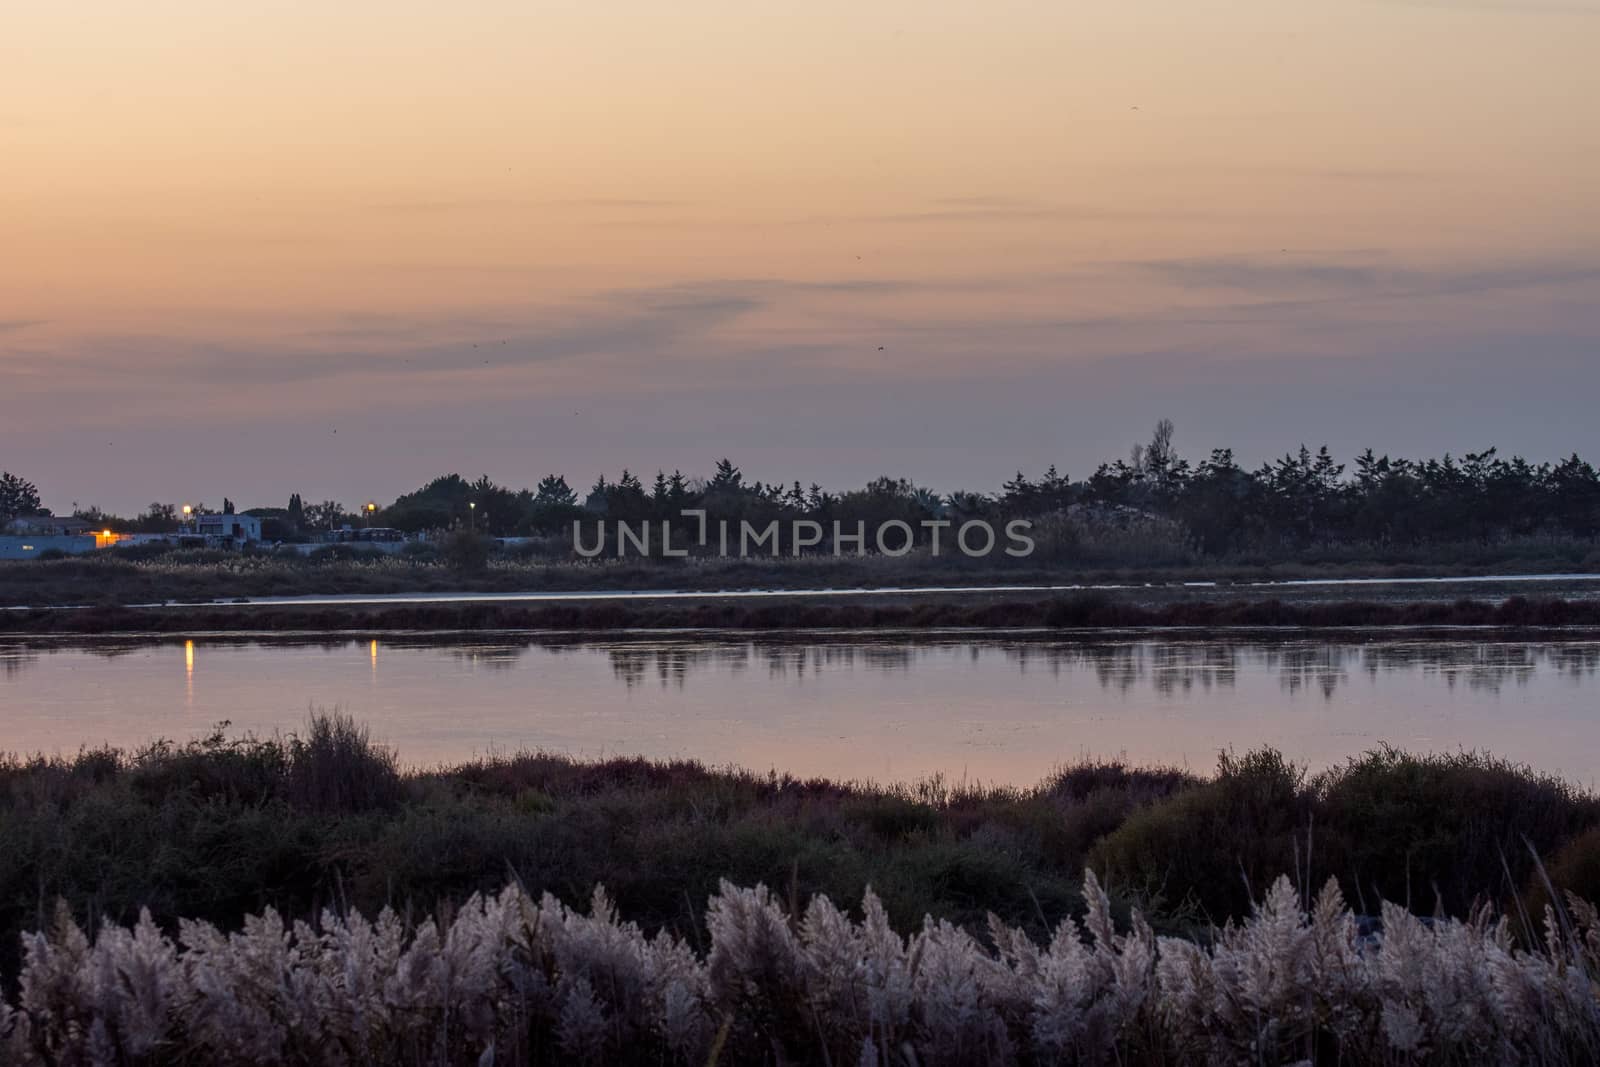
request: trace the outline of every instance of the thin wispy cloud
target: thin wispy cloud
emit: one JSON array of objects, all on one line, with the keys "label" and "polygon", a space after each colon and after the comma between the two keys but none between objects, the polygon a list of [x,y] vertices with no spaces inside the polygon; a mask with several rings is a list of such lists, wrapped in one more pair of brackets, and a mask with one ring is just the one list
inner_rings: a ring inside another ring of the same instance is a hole
[{"label": "thin wispy cloud", "polygon": [[1277,257],[1263,256],[1196,257],[1138,262],[1127,266],[1181,289],[1242,291],[1277,297],[1287,292],[1314,292],[1332,300],[1378,296],[1403,297],[1443,296],[1561,286],[1600,282],[1600,264],[1563,262],[1432,268],[1335,259],[1318,259],[1286,252]]},{"label": "thin wispy cloud", "polygon": [[605,293],[577,306],[515,314],[453,315],[432,314],[371,316],[292,334],[249,341],[134,334],[99,336],[56,357],[55,368],[124,381],[135,387],[163,388],[165,380],[202,381],[211,388],[298,383],[373,374],[390,379],[440,372],[468,375],[493,370],[512,370],[586,358],[643,362],[676,350],[763,306],[764,301],[748,295],[749,285],[683,286]]}]

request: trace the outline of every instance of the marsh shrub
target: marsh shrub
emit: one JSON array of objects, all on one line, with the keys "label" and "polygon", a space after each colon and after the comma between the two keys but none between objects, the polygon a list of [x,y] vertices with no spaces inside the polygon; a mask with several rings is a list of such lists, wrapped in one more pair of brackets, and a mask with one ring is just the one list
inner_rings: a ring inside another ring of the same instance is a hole
[{"label": "marsh shrub", "polygon": [[247,737],[228,739],[224,722],[207,737],[181,744],[159,739],[127,757],[113,750],[83,753],[70,763],[39,761],[23,766],[37,774],[55,771],[101,784],[124,770],[134,796],[154,804],[178,796],[237,805],[257,805],[276,800],[308,813],[349,813],[394,806],[403,797],[404,787],[396,752],[372,741],[367,727],[337,710],[310,714],[304,733],[270,738]]},{"label": "marsh shrub", "polygon": [[899,935],[870,889],[855,916],[820,895],[797,914],[766,889],[722,884],[708,904],[702,948],[667,933],[646,936],[597,889],[586,914],[513,885],[412,925],[387,908],[375,919],[324,912],[317,924],[287,923],[270,908],[229,935],[204,922],[182,922],[173,937],[144,914],[132,928],[107,922],[91,938],[61,910],[49,931],[25,935],[25,958],[9,1001],[0,1001],[0,1053],[8,1064],[199,1062],[225,1064],[825,1063],[829,1064],[1206,1063],[1590,1063],[1600,1050],[1600,916],[1586,903],[1545,915],[1545,939],[1532,949],[1517,948],[1503,919],[1421,921],[1398,907],[1384,906],[1382,934],[1366,935],[1332,882],[1309,901],[1284,877],[1265,889],[1247,920],[1218,929],[1207,942],[1158,936],[1136,912],[1120,927],[1096,878],[1084,876],[1085,918],[1065,920],[1042,942],[993,918],[983,935],[929,918],[910,936]]},{"label": "marsh shrub", "polygon": [[1538,774],[1527,767],[1475,752],[1417,756],[1384,747],[1323,773],[1313,782],[1322,864],[1364,893],[1402,902],[1421,911],[1432,911],[1437,903],[1452,914],[1466,914],[1478,894],[1493,892],[1502,899],[1517,890],[1531,871],[1534,856],[1546,856],[1600,820],[1600,804],[1559,778]]},{"label": "marsh shrub", "polygon": [[319,812],[349,812],[391,807],[400,800],[403,790],[397,757],[392,749],[372,743],[367,727],[336,711],[311,717],[304,737],[291,737],[287,744],[288,759],[285,794],[289,802],[302,809]]},{"label": "marsh shrub", "polygon": [[215,800],[231,804],[260,804],[278,795],[290,766],[289,748],[279,740],[229,739],[225,735],[226,724],[220,724],[209,736],[180,745],[167,740],[154,741],[135,752],[127,764],[129,786],[138,798],[155,803],[173,795],[185,795],[201,801]]},{"label": "marsh shrub", "polygon": [[[1311,778],[1272,749],[1220,757],[1216,778],[1185,787],[1167,799],[1133,809],[1088,851],[1090,865],[1119,887],[1173,917],[1219,921],[1243,914],[1270,873],[1287,869],[1307,878],[1335,877],[1359,901],[1396,900],[1418,911],[1465,915],[1483,898],[1507,908],[1529,883],[1537,863],[1600,822],[1600,800],[1560,779],[1481,753],[1416,755],[1382,747]],[[1578,883],[1572,887],[1600,896],[1600,884]]]},{"label": "marsh shrub", "polygon": [[1311,802],[1303,787],[1305,772],[1273,750],[1263,749],[1240,756],[1221,754],[1216,779],[1180,792],[1165,802],[1137,810],[1093,848],[1088,863],[1113,883],[1179,913],[1192,910],[1217,919],[1246,913],[1255,894],[1278,872],[1295,869],[1296,836],[1310,822]]}]

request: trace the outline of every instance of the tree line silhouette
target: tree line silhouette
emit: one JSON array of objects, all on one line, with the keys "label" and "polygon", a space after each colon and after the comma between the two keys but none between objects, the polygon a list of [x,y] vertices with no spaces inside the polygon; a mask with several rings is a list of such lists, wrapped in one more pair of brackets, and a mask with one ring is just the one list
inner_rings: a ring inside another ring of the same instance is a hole
[{"label": "tree line silhouette", "polygon": [[573,520],[676,521],[684,509],[704,509],[711,520],[762,522],[794,518],[875,524],[899,518],[916,529],[922,521],[1128,515],[1156,517],[1176,524],[1197,551],[1209,555],[1345,544],[1410,546],[1466,542],[1489,543],[1537,535],[1592,540],[1600,533],[1600,473],[1575,454],[1556,463],[1533,464],[1518,456],[1502,459],[1494,447],[1462,456],[1413,460],[1363,451],[1351,467],[1335,461],[1328,448],[1298,450],[1251,470],[1239,465],[1231,449],[1217,449],[1194,465],[1177,454],[1170,421],[1160,422],[1148,443],[1136,446],[1127,458],[1100,465],[1087,477],[1077,481],[1051,467],[1034,479],[1020,471],[995,494],[965,491],[942,494],[904,479],[881,477],[858,489],[834,494],[816,484],[749,481],[733,462],[723,458],[708,479],[658,471],[650,485],[626,469],[613,481],[603,476],[581,497],[560,475],[545,476],[533,490],[515,491],[482,478],[474,482],[450,474],[400,498],[378,514],[383,524],[409,530],[464,525],[469,502],[477,502],[476,528],[495,535],[553,535],[570,531]]},{"label": "tree line silhouette", "polygon": [[[285,508],[254,508],[269,539],[291,539],[346,525],[378,525],[413,532],[459,529],[495,536],[570,538],[573,521],[672,522],[681,529],[684,510],[704,510],[710,523],[810,519],[825,525],[904,521],[926,541],[924,522],[1029,519],[1058,527],[1106,521],[1157,524],[1192,551],[1211,556],[1292,551],[1339,545],[1407,547],[1463,543],[1492,544],[1531,536],[1593,541],[1600,533],[1600,473],[1576,454],[1553,464],[1501,457],[1496,449],[1418,460],[1362,452],[1350,467],[1335,461],[1326,445],[1314,452],[1305,446],[1251,470],[1238,464],[1231,449],[1217,449],[1195,464],[1177,454],[1172,423],[1162,419],[1147,442],[1077,481],[1052,466],[1035,479],[1020,471],[996,493],[958,491],[942,494],[903,479],[882,476],[857,489],[835,493],[811,484],[752,481],[726,457],[706,479],[659,470],[649,484],[628,469],[612,480],[602,475],[584,494],[559,475],[546,475],[530,490],[446,474],[372,512],[330,501],[306,506],[296,493]],[[176,508],[154,503],[135,520],[121,520],[90,507],[76,512],[118,529],[166,529],[176,524]],[[11,514],[39,505],[33,485],[6,475],[1,502]]]}]

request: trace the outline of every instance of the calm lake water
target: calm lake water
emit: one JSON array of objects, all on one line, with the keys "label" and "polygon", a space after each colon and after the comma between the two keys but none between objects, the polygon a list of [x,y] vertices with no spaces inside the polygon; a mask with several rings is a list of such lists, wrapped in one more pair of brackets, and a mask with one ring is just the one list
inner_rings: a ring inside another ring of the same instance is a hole
[{"label": "calm lake water", "polygon": [[186,641],[0,639],[0,750],[71,753],[83,745],[197,737],[223,719],[236,731],[294,730],[312,707],[341,708],[363,720],[409,764],[430,764],[495,751],[541,748],[587,757],[638,753],[842,778],[906,781],[937,772],[958,780],[1031,784],[1065,761],[1111,755],[1209,770],[1219,749],[1270,745],[1319,767],[1386,742],[1420,752],[1483,748],[1589,784],[1600,759],[1600,641],[1534,642],[1490,638],[1248,641],[1127,638],[1115,640],[963,633],[950,635],[661,635],[552,640],[517,635],[300,639],[211,637]]}]

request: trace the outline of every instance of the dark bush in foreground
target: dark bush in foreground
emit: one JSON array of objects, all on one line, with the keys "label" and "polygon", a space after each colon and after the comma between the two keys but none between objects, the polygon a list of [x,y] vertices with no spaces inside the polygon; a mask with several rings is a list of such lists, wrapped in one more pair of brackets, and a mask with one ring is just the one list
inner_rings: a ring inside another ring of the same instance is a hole
[{"label": "dark bush in foreground", "polygon": [[1311,803],[1303,788],[1304,773],[1270,749],[1239,756],[1223,754],[1215,780],[1132,814],[1124,823],[1108,834],[1090,854],[1090,865],[1103,873],[1110,885],[1126,888],[1142,898],[1185,914],[1193,913],[1217,921],[1247,913],[1250,902],[1277,873],[1295,870],[1295,838],[1311,821]]},{"label": "dark bush in foreground", "polygon": [[292,805],[300,809],[318,812],[351,812],[394,806],[400,800],[401,788],[397,757],[392,750],[372,743],[366,726],[355,723],[350,717],[336,714],[312,716],[305,736],[290,739],[285,795]]},{"label": "dark bush in foreground", "polygon": [[1528,880],[1534,855],[1548,856],[1600,821],[1600,802],[1561,780],[1485,754],[1464,753],[1417,757],[1385,747],[1320,775],[1314,784],[1317,801],[1318,868],[1335,874],[1361,896],[1398,901],[1418,911],[1464,914],[1476,898],[1487,896],[1504,902]]},{"label": "dark bush in foreground", "polygon": [[[1600,800],[1560,780],[1479,752],[1414,756],[1385,747],[1310,779],[1271,750],[1221,758],[1217,777],[1166,802],[1144,807],[1107,835],[1090,853],[1090,864],[1114,885],[1172,916],[1215,920],[1241,916],[1273,870],[1293,871],[1303,883],[1335,877],[1355,902],[1395,901],[1424,914],[1466,915],[1481,900],[1514,910],[1518,892],[1530,884],[1538,859],[1553,855],[1600,822]],[[1589,892],[1589,883],[1576,878],[1572,886]],[[1578,870],[1576,854],[1561,870]]]}]

